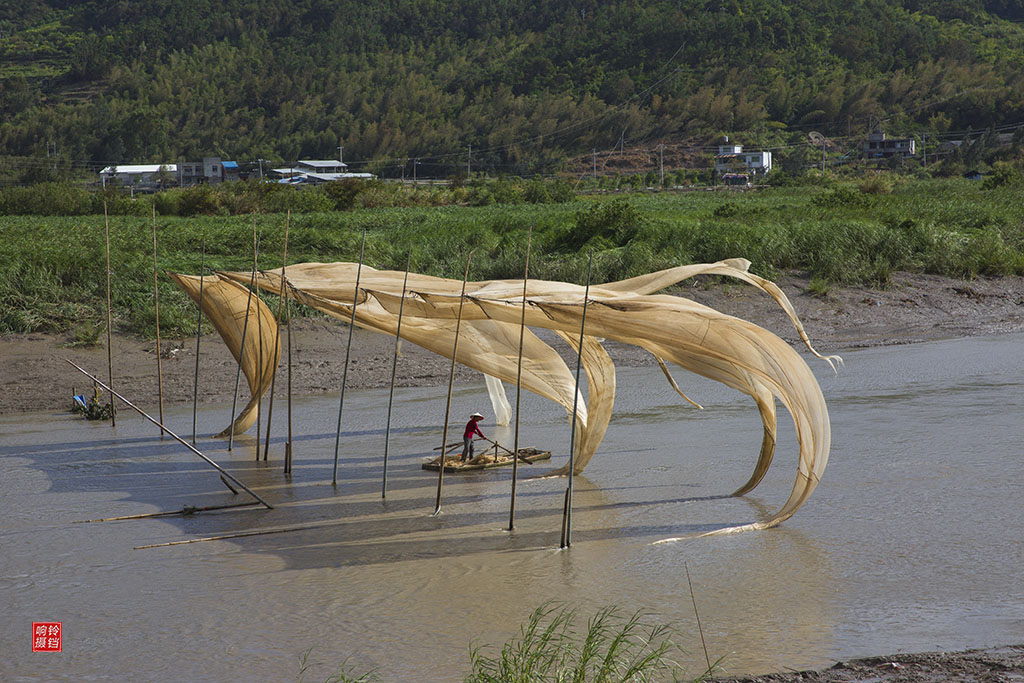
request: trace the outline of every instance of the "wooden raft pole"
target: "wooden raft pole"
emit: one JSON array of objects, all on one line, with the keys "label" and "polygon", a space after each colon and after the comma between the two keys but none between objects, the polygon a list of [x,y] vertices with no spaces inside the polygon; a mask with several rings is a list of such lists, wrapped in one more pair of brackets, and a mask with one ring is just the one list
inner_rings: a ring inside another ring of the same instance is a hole
[{"label": "wooden raft pole", "polygon": [[347,344],[343,372],[337,424],[336,441],[335,445],[332,478],[332,485],[337,486],[337,474],[343,411],[345,392],[347,381],[347,373],[349,365],[351,345],[354,329],[361,271],[364,255],[366,232],[364,228],[362,235],[362,239],[355,283]]},{"label": "wooden raft pole", "polygon": [[472,256],[472,250],[467,259],[461,293],[455,331],[447,396],[443,432],[438,481],[435,505],[433,516],[440,514],[443,482],[445,468],[444,463],[445,453],[449,424],[451,403],[456,363],[458,344],[470,264]]},{"label": "wooden raft pole", "polygon": [[273,509],[273,506],[264,500],[234,476],[196,448],[134,404],[69,359],[63,359],[68,363],[95,382],[152,423],[164,429],[169,435],[216,469],[225,477],[239,486],[268,509]]}]

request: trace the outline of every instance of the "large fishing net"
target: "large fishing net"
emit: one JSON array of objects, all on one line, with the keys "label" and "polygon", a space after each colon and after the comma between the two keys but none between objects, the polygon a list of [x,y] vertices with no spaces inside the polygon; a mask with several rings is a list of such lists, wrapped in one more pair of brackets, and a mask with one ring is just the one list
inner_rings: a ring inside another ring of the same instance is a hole
[{"label": "large fishing net", "polygon": [[[777,428],[775,402],[777,398],[793,417],[799,448],[797,475],[789,499],[771,518],[728,530],[768,528],[788,519],[811,495],[827,465],[830,445],[830,426],[826,404],[812,371],[793,347],[768,330],[685,298],[655,292],[697,275],[727,276],[744,281],[771,296],[786,313],[809,352],[835,367],[840,358],[816,353],[789,300],[775,284],[748,272],[749,260],[731,259],[715,263],[681,266],[625,280],[591,286],[585,302],[585,288],[576,284],[538,280],[525,281],[517,280],[467,282],[463,301],[461,281],[411,273],[395,271],[382,271],[352,263],[308,263],[288,266],[284,283],[280,270],[257,272],[223,272],[205,278],[202,309],[240,362],[253,396],[225,433],[247,429],[252,426],[259,397],[269,388],[279,358],[278,325],[269,309],[247,286],[288,297],[357,326],[394,336],[401,311],[401,338],[451,359],[458,326],[457,362],[484,373],[498,419],[511,416],[501,383],[515,384],[519,369],[521,321],[524,317],[521,387],[561,405],[572,416],[574,404],[578,432],[572,464],[575,473],[581,473],[599,448],[612,414],[616,384],[614,363],[600,343],[603,338],[637,346],[653,353],[674,388],[682,394],[669,372],[669,363],[719,382],[750,396],[760,412],[765,433],[752,476],[734,494],[747,493],[761,481],[773,458]],[[575,377],[558,352],[529,329],[551,329],[578,352],[585,309],[581,361],[586,377],[587,396],[577,402]],[[199,301],[199,277],[175,275],[171,276],[194,300]],[[569,463],[554,474],[568,474]]]}]

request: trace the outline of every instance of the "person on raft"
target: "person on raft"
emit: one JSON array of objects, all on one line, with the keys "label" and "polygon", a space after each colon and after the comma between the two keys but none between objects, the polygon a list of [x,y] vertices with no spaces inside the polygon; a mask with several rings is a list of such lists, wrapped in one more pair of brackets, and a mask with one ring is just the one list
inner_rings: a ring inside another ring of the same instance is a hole
[{"label": "person on raft", "polygon": [[485,417],[481,414],[475,411],[471,416],[465,427],[463,438],[463,450],[459,461],[464,463],[473,458],[474,449],[473,442],[474,435],[478,435],[486,441],[486,437],[479,428],[478,423]]}]

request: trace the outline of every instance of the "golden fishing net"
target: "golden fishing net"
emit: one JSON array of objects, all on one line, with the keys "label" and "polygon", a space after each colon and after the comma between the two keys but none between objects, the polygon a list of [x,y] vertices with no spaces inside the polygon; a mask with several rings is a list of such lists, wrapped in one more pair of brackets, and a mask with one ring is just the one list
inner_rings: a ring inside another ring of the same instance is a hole
[{"label": "golden fishing net", "polygon": [[[592,287],[584,308],[584,287],[568,283],[528,279],[526,286],[525,326],[552,330],[577,350],[585,308],[586,316],[581,363],[587,379],[587,399],[578,401],[576,413],[578,436],[571,467],[580,474],[600,445],[612,414],[615,392],[615,367],[598,340],[609,339],[641,347],[653,353],[674,388],[685,398],[673,379],[665,361],[732,387],[754,398],[765,430],[753,475],[735,494],[746,493],[758,484],[773,459],[776,431],[775,399],[781,401],[793,418],[799,447],[797,477],[788,500],[770,519],[722,531],[771,527],[787,519],[809,498],[827,465],[830,443],[830,425],[824,398],[810,368],[789,344],[765,329],[681,297],[654,293],[698,274],[729,276],[746,282],[768,294],[783,308],[809,351],[834,367],[839,358],[816,353],[790,302],[776,284],[747,272],[749,261],[732,259],[709,264],[693,264]],[[401,338],[451,359],[462,289],[461,281],[410,273],[403,298],[403,272],[377,270],[351,263],[309,263],[288,266],[285,291],[291,298],[348,322],[354,312],[355,325],[394,336],[402,310]],[[523,297],[523,280],[467,282],[456,361],[514,386],[517,374]],[[571,415],[575,397],[575,377],[557,352],[527,328],[523,342],[522,387],[562,405]],[[240,430],[259,394],[267,389],[277,361],[276,324],[264,305],[258,317],[250,305],[249,323],[263,331],[247,335],[242,364],[254,397],[233,424]],[[249,273],[224,271],[215,279],[218,295],[204,299],[203,309],[238,358]],[[255,285],[276,295],[281,289],[281,270],[259,272]],[[176,281],[197,300],[198,278],[175,276]],[[273,352],[258,358],[258,339],[273,346]]]}]

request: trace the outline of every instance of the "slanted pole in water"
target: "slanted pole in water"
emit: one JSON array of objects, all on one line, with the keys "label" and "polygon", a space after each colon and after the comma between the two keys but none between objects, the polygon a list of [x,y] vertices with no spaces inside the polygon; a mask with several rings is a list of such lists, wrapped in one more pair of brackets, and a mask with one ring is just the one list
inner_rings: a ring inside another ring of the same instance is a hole
[{"label": "slanted pole in water", "polygon": [[469,269],[472,256],[472,251],[467,260],[461,292],[454,339],[447,395],[441,452],[439,459],[439,473],[434,515],[440,514],[441,499],[445,466],[445,446],[447,439],[450,416],[450,412],[457,353],[462,316],[465,300]]},{"label": "slanted pole in water", "polygon": [[233,447],[235,413],[237,405],[237,398],[243,358],[251,305],[252,296],[258,264],[258,240],[256,228],[256,217],[254,212],[253,217],[253,233],[254,259],[247,300],[246,314],[244,319],[236,376],[231,414],[231,423],[229,427],[229,441],[228,450],[231,451]]},{"label": "slanted pole in water", "polygon": [[[275,321],[276,322],[275,337],[275,351],[280,347],[280,322],[282,315],[282,307],[285,296],[285,273],[287,258],[287,252],[290,218],[290,209],[286,216],[286,221],[282,262],[281,281],[281,285],[279,289],[279,299],[278,308]],[[266,435],[263,458],[266,462],[268,456],[272,416],[277,370],[276,367],[272,379],[267,419]]]},{"label": "slanted pole in water", "polygon": [[199,297],[198,301],[197,312],[196,351],[193,397],[192,443],[196,443],[197,427],[197,404],[200,354],[200,344],[202,320],[203,287],[205,276],[205,237],[202,242]]},{"label": "slanted pole in water", "polygon": [[575,375],[574,400],[572,418],[568,483],[563,514],[562,535],[560,547],[565,548],[571,546],[571,532],[572,498],[574,477],[575,443],[581,362],[584,343],[586,316],[592,267],[593,253],[591,251],[588,263],[587,279],[582,309],[580,335],[578,345],[578,354]]},{"label": "slanted pole in water", "polygon": [[516,387],[516,418],[514,432],[513,463],[512,478],[510,501],[509,532],[514,529],[515,506],[519,455],[520,412],[521,400],[521,384],[523,351],[525,328],[525,318],[530,254],[532,241],[532,225],[528,234],[524,273],[523,294],[521,313],[521,325],[518,352]]},{"label": "slanted pole in water", "polygon": [[64,359],[70,364],[145,418],[165,431],[169,435],[218,470],[222,475],[236,484],[269,509],[273,509],[273,507],[250,489],[233,475],[224,469],[211,459],[165,426],[139,408],[133,403],[70,360]]},{"label": "slanted pole in water", "polygon": [[[109,386],[113,387],[112,370],[112,354],[111,331],[112,324],[111,303],[111,281],[109,220],[106,199],[104,205],[105,231],[106,257],[106,297],[107,319],[106,331],[108,356],[108,378]],[[116,418],[114,406],[114,395],[112,387],[110,391],[111,423],[112,427],[116,427]]]},{"label": "slanted pole in water", "polygon": [[[154,280],[154,304],[156,339],[156,351],[158,383],[158,413],[161,424],[164,422],[163,407],[162,374],[162,366],[160,337],[159,314],[158,278],[157,257],[157,238],[155,206],[152,209],[152,217]],[[161,438],[165,435],[161,426]]]},{"label": "slanted pole in water", "polygon": [[362,264],[364,256],[366,229],[363,229],[362,239],[355,283],[347,344],[340,397],[332,478],[332,485],[337,486],[337,474],[340,445],[340,439],[345,391],[347,380],[347,372],[349,364],[351,344],[353,335]]},{"label": "slanted pole in water", "polygon": [[388,408],[386,422],[383,466],[382,487],[382,498],[386,498],[388,465],[391,423],[394,393],[397,369],[397,362],[399,350],[401,326],[409,271],[410,270],[412,250],[410,246],[403,282],[402,298],[400,302],[396,329],[392,371],[390,386]]}]

